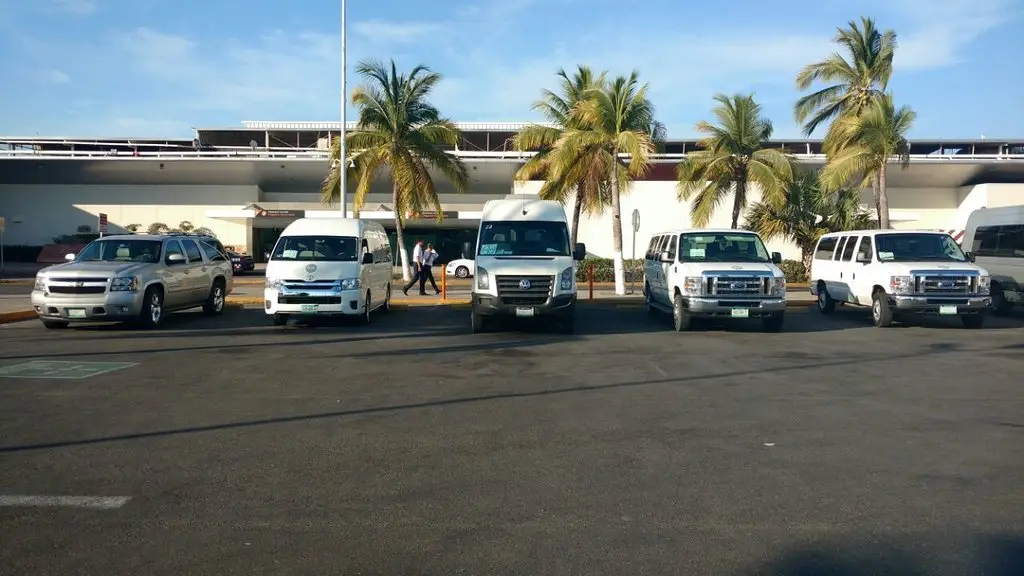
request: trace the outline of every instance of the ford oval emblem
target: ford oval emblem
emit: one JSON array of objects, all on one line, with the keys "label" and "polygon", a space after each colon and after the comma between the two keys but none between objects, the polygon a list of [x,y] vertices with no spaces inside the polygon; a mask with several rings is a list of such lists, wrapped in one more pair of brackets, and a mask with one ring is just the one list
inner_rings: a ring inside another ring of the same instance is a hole
[{"label": "ford oval emblem", "polygon": [[317,266],[314,264],[310,264],[305,267],[305,271],[308,273],[312,274],[313,273],[317,270]]},{"label": "ford oval emblem", "polygon": [[735,282],[730,284],[730,289],[736,290],[741,289],[745,287],[745,284],[740,282]]},{"label": "ford oval emblem", "polygon": [[742,268],[742,266],[737,266],[733,265],[735,266],[731,266],[731,269],[736,270],[741,270]]},{"label": "ford oval emblem", "polygon": [[530,280],[526,279],[521,279],[519,283],[519,285],[520,289],[525,290],[526,290],[530,289],[531,285],[531,284]]}]

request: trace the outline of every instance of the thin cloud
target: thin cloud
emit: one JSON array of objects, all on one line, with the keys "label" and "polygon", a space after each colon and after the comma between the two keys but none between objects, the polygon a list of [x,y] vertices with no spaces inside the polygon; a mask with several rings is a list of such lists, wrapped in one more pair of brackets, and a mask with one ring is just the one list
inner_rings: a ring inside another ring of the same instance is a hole
[{"label": "thin cloud", "polygon": [[55,10],[62,12],[77,14],[88,14],[97,10],[97,4],[90,0],[51,0],[52,5]]},{"label": "thin cloud", "polygon": [[367,40],[376,43],[404,43],[416,41],[434,34],[443,29],[440,25],[432,23],[416,22],[392,22],[380,20],[370,20],[368,21],[356,22],[353,26],[353,31]]},{"label": "thin cloud", "polygon": [[45,74],[46,81],[56,84],[66,84],[71,82],[70,76],[64,72],[59,70],[51,70]]}]

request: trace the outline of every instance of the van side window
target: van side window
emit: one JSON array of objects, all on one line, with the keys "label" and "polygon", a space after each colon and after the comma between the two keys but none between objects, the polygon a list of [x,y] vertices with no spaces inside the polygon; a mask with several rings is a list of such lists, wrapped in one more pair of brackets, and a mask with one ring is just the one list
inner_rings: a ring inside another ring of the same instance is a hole
[{"label": "van side window", "polygon": [[994,226],[979,227],[976,231],[971,251],[977,256],[1012,258],[1024,258],[1024,225],[1000,225]]},{"label": "van side window", "polygon": [[672,261],[676,261],[677,243],[677,236],[672,234],[669,238],[667,250]]},{"label": "van side window", "polygon": [[842,258],[843,261],[853,261],[854,250],[857,243],[858,237],[854,236],[850,236],[848,240],[843,253]]},{"label": "van side window", "polygon": [[654,260],[654,252],[658,237],[654,235],[650,240],[645,256],[645,260]]},{"label": "van side window", "polygon": [[844,236],[839,239],[838,246],[834,254],[833,261],[839,261],[844,250],[849,237]]},{"label": "van side window", "polygon": [[858,258],[865,257],[869,260],[873,260],[873,249],[872,238],[869,236],[863,236],[858,250]]},{"label": "van side window", "polygon": [[831,260],[837,244],[837,238],[833,237],[827,237],[820,240],[816,250],[814,258],[818,260]]}]

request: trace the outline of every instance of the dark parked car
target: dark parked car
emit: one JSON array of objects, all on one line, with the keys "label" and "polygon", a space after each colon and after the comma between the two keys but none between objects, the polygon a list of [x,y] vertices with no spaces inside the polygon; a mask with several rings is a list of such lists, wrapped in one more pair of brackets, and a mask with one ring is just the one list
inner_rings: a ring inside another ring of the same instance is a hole
[{"label": "dark parked car", "polygon": [[250,255],[242,254],[228,250],[227,254],[232,262],[233,270],[235,274],[251,272],[255,271],[255,263],[253,257]]}]

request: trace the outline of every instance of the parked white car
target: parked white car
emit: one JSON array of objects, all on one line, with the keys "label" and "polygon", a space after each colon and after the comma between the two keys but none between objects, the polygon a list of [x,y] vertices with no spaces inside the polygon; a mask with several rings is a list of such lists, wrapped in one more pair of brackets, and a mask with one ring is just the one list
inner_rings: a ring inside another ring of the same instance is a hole
[{"label": "parked white car", "polygon": [[653,236],[645,256],[644,269],[644,298],[649,313],[663,312],[672,314],[675,331],[689,330],[693,321],[700,318],[761,319],[766,331],[779,331],[783,325],[786,305],[786,284],[784,272],[777,266],[783,261],[780,253],[769,254],[759,236],[751,231],[730,230],[678,230],[658,233]]},{"label": "parked white car", "polygon": [[971,262],[971,256],[964,253],[948,233],[932,231],[900,230],[860,230],[826,234],[818,241],[810,273],[810,292],[817,296],[818,309],[824,314],[831,314],[838,303],[871,307],[873,321],[876,326],[886,327],[908,315],[958,315],[966,328],[980,328],[991,302],[989,273]]},{"label": "parked white car", "polygon": [[468,278],[475,275],[475,261],[471,259],[460,258],[450,261],[446,266],[446,276],[454,276],[458,278]]},{"label": "parked white car", "polygon": [[961,245],[974,257],[977,264],[985,268],[992,275],[991,286],[992,310],[997,314],[1009,314],[1014,306],[1024,305],[1024,206],[1003,207],[978,209],[970,214]]}]

